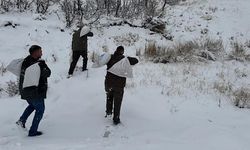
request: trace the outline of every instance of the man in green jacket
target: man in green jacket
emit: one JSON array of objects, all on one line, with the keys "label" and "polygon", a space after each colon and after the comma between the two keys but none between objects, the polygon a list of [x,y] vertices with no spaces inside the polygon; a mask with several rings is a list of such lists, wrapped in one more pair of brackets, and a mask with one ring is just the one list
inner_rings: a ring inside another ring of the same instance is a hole
[{"label": "man in green jacket", "polygon": [[[94,33],[90,32],[90,28],[86,26],[83,27],[79,27],[79,29],[75,31],[74,32],[72,38],[72,49],[73,53],[72,56],[72,60],[68,73],[68,78],[70,78],[72,76],[77,63],[81,55],[83,58],[83,62],[82,71],[88,70],[87,69],[87,64],[88,58],[87,54],[88,50],[88,37],[92,37]],[[86,31],[82,31],[83,30],[84,30]],[[82,36],[82,32],[83,34]]]}]

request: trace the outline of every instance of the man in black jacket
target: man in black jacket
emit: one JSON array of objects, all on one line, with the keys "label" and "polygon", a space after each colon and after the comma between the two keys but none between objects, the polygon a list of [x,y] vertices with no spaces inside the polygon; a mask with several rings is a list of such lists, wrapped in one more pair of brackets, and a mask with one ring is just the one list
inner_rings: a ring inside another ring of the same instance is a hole
[{"label": "man in black jacket", "polygon": [[[126,79],[127,78],[118,76],[108,71],[107,72],[105,79],[105,83],[106,99],[106,117],[110,115],[112,115],[113,107],[114,105],[114,112],[113,119],[113,123],[116,125],[120,123],[120,111],[123,97],[124,89],[124,88],[126,84]],[[123,46],[119,46],[111,57],[111,58],[107,64],[107,70],[108,70],[114,65],[125,57],[123,54],[124,54],[124,48]],[[138,59],[132,57],[128,57],[128,58],[130,65],[134,65],[138,63]]]},{"label": "man in black jacket", "polygon": [[[47,78],[50,76],[51,72],[44,60],[38,60],[41,58],[42,54],[42,49],[39,45],[34,45],[29,48],[30,55],[25,58],[23,62],[21,67],[21,71],[19,83],[19,89],[21,96],[22,99],[26,100],[29,105],[28,106],[25,110],[20,118],[16,123],[18,125],[22,127],[23,128],[25,128],[25,125],[26,121],[33,111],[35,110],[35,115],[33,119],[32,125],[29,131],[29,136],[37,136],[42,135],[42,132],[38,131],[37,130],[40,122],[43,116],[44,110],[45,110],[44,99],[46,98],[47,88]],[[26,76],[26,69],[37,63],[39,65],[40,71],[40,76],[38,86],[32,86],[24,87],[24,80],[30,80],[28,76]]]},{"label": "man in black jacket", "polygon": [[88,58],[87,54],[88,50],[88,37],[92,37],[93,35],[93,34],[87,26],[85,26],[87,32],[86,34],[81,36],[81,31],[83,27],[81,27],[76,31],[73,33],[72,40],[72,49],[73,53],[72,56],[72,60],[68,73],[68,78],[72,76],[76,65],[81,55],[83,58],[83,62],[82,71],[88,70],[87,69],[87,64]]}]

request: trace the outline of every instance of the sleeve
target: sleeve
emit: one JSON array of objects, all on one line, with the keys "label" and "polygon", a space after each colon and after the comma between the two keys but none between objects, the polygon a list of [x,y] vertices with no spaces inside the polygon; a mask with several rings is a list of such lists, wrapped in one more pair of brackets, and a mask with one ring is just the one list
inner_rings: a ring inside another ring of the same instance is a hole
[{"label": "sleeve", "polygon": [[134,65],[138,63],[139,62],[137,58],[133,57],[128,57],[128,59],[131,65]]},{"label": "sleeve", "polygon": [[88,32],[90,33],[87,33],[88,38],[89,37],[93,37],[93,33],[92,32]]},{"label": "sleeve", "polygon": [[50,77],[51,73],[51,71],[45,62],[46,61],[43,61],[39,62],[39,65],[41,69],[41,76],[42,78],[46,78]]}]

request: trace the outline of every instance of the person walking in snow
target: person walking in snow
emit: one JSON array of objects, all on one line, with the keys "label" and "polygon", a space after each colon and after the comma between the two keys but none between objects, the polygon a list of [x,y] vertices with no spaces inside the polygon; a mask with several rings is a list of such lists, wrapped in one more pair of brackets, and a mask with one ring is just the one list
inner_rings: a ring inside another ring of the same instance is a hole
[{"label": "person walking in snow", "polygon": [[81,55],[83,58],[83,62],[82,71],[86,71],[87,69],[88,55],[87,57],[88,47],[88,37],[93,37],[93,33],[90,31],[90,27],[86,26],[79,26],[79,29],[75,31],[74,32],[72,38],[72,60],[68,73],[68,78],[70,78],[72,76],[77,63]]},{"label": "person walking in snow", "polygon": [[19,90],[21,95],[21,99],[27,100],[28,106],[23,113],[20,118],[16,123],[18,125],[22,127],[23,128],[25,128],[25,124],[28,118],[35,109],[35,113],[32,124],[29,131],[28,136],[37,136],[42,135],[42,132],[38,131],[37,130],[40,122],[43,116],[45,108],[44,99],[46,98],[47,88],[47,78],[51,76],[51,71],[46,64],[44,60],[40,60],[40,59],[42,55],[42,49],[39,45],[34,45],[30,47],[29,51],[30,55],[25,58],[22,64],[19,82]]},{"label": "person walking in snow", "polygon": [[113,123],[116,125],[120,123],[120,113],[123,96],[124,92],[124,88],[126,84],[126,77],[132,77],[132,69],[131,65],[134,65],[138,63],[138,59],[137,59],[133,57],[125,57],[124,54],[124,48],[123,46],[119,46],[114,53],[115,54],[112,54],[110,59],[107,64],[107,73],[105,79],[106,102],[106,117],[111,116],[113,111]]}]

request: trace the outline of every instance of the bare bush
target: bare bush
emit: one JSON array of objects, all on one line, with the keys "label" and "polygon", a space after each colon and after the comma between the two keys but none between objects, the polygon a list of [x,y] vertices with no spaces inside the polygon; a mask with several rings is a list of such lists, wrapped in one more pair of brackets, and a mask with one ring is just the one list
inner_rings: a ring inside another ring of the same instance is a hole
[{"label": "bare bush", "polygon": [[[209,60],[214,61],[223,56],[224,52],[224,48],[222,40],[215,40],[207,39],[205,40],[200,42],[197,40],[198,41],[193,41],[181,42],[177,43],[171,47],[157,46],[155,42],[148,43],[145,47],[145,51],[144,52],[145,56],[150,58],[156,63],[161,63],[182,62],[205,62]],[[142,54],[142,52],[137,52],[138,54]]]},{"label": "bare bush", "polygon": [[1,0],[0,5],[1,10],[4,12],[8,12],[12,9],[14,8],[15,4],[14,5],[14,0]]},{"label": "bare bush", "polygon": [[184,0],[164,0],[164,5],[163,6],[167,4],[170,5],[177,5],[178,4],[182,1]]},{"label": "bare bush", "polygon": [[152,18],[150,17],[146,19],[143,23],[143,25],[144,27],[149,29],[154,32],[163,34],[165,31],[166,26],[166,22],[165,22],[158,18]]},{"label": "bare bush", "polygon": [[209,51],[215,54],[219,54],[224,52],[224,48],[223,41],[221,39],[217,40],[214,40],[209,38],[204,41],[202,46],[208,50]]},{"label": "bare bush", "polygon": [[6,74],[7,70],[4,64],[5,63],[1,63],[0,70],[0,75],[3,76],[5,72]]},{"label": "bare bush", "polygon": [[62,11],[63,11],[66,23],[66,27],[71,27],[71,26],[73,23],[75,18],[74,3],[72,1],[68,0],[64,0],[60,3],[61,7]]},{"label": "bare bush", "polygon": [[31,6],[34,0],[1,0],[0,3],[0,10],[2,10],[4,12],[8,12],[12,10],[18,10],[19,12],[23,12],[29,9],[30,7],[31,9]]},{"label": "bare bush", "polygon": [[250,89],[248,88],[242,88],[238,90],[236,90],[233,94],[235,107],[236,106],[240,108],[250,108]]},{"label": "bare bush", "polygon": [[34,0],[16,0],[16,4],[15,2],[17,9],[21,12],[23,12],[29,9],[31,6]]},{"label": "bare bush", "polygon": [[115,35],[114,40],[117,46],[118,45],[131,46],[135,44],[135,41],[136,43],[139,39],[139,35],[138,34],[128,33],[129,34],[125,34],[121,36],[116,36]]},{"label": "bare bush", "polygon": [[223,82],[215,82],[214,85],[214,89],[218,91],[220,93],[224,95],[230,95],[228,94],[232,93],[232,84],[229,82],[221,81]]},{"label": "bare bush", "polygon": [[156,42],[152,41],[148,43],[149,44],[145,46],[145,56],[148,57],[153,57],[157,55],[157,51]]},{"label": "bare bush", "polygon": [[43,14],[47,13],[48,9],[51,4],[51,0],[35,0],[36,12],[39,13]]},{"label": "bare bush", "polygon": [[229,55],[229,59],[231,60],[244,61],[250,61],[250,55],[246,53],[246,47],[242,44],[238,42],[234,42],[233,41],[232,46],[233,49]]},{"label": "bare bush", "polygon": [[7,83],[7,87],[6,91],[10,97],[12,97],[18,94],[19,93],[19,89],[18,82],[16,81],[8,81]]},{"label": "bare bush", "polygon": [[250,48],[250,40],[249,40],[248,41],[247,40],[245,44],[246,46],[246,47]]},{"label": "bare bush", "polygon": [[102,12],[102,14],[107,14],[105,15],[119,17],[125,19],[145,18],[159,16],[160,12],[160,4],[158,0],[128,0],[124,1],[118,0],[96,0],[97,6],[98,6],[98,10]]},{"label": "bare bush", "polygon": [[1,87],[1,84],[0,87],[0,98],[3,93],[4,91],[4,88]]}]

